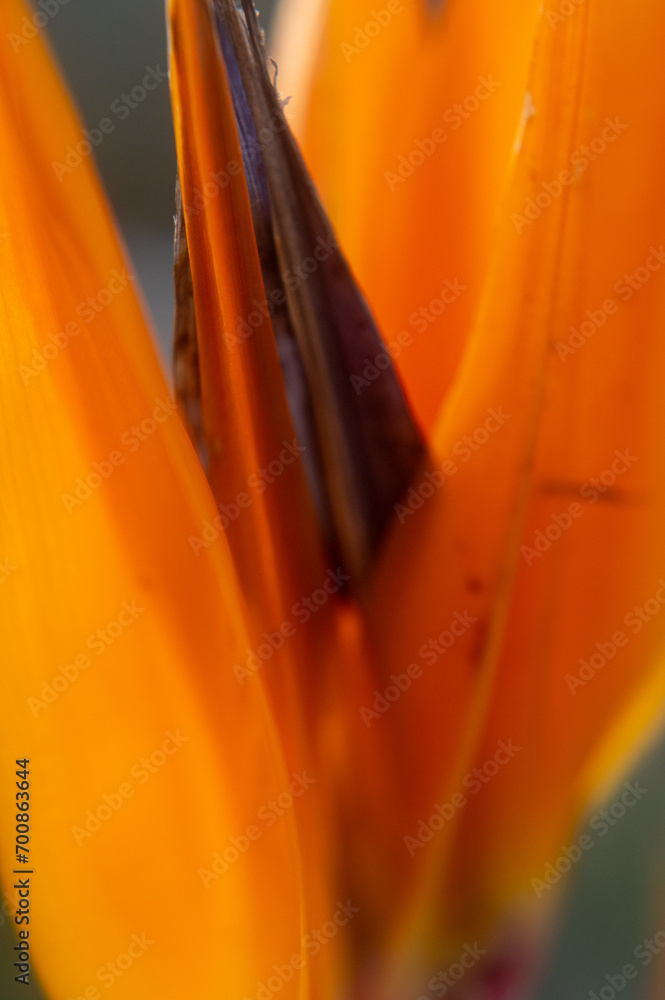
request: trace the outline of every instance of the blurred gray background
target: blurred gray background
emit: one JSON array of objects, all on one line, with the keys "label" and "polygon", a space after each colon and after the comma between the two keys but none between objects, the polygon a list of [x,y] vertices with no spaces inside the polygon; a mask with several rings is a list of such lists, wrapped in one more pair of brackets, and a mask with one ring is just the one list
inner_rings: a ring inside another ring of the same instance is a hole
[{"label": "blurred gray background", "polygon": [[[593,992],[605,1000],[613,995],[605,976],[613,976],[629,961],[639,965],[639,976],[620,991],[622,1000],[661,1000],[665,995],[665,965],[662,961],[658,988],[653,966],[644,969],[632,956],[636,946],[665,927],[665,753],[661,745],[638,771],[648,794],[574,868],[557,942],[536,1000],[587,1000]],[[175,164],[168,86],[164,81],[101,142],[96,158],[145,293],[165,357],[171,337],[173,302],[171,277]],[[94,129],[119,97],[140,83],[148,68],[167,69],[164,0],[69,0],[49,22],[48,30],[87,127]],[[39,1000],[38,991],[13,983],[11,919],[0,909],[0,1000]],[[269,28],[274,0],[258,0],[265,28]]]}]

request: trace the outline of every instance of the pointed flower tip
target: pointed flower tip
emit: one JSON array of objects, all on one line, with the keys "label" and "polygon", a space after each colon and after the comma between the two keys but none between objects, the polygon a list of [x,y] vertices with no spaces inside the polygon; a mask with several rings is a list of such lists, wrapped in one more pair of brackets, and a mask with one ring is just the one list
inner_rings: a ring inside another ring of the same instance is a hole
[{"label": "pointed flower tip", "polygon": [[[305,463],[311,494],[316,500],[321,528],[331,550],[359,581],[365,574],[398,502],[424,457],[424,445],[405,400],[389,354],[343,256],[292,135],[267,67],[255,6],[245,0],[241,11],[229,0],[214,0],[209,9],[215,15],[205,30],[216,33],[233,106],[234,123],[242,155],[242,172],[250,195],[252,231],[260,263],[261,299],[245,305],[246,312],[235,316],[235,330],[226,329],[224,336],[234,338],[239,353],[250,355],[266,344],[253,334],[257,326],[273,329],[293,426],[307,453]],[[198,238],[193,194],[184,188],[184,217],[189,238]],[[179,303],[178,329],[190,328],[191,320],[188,302]],[[184,141],[195,123],[183,120],[180,125]],[[229,242],[247,237],[247,233],[228,233]],[[223,163],[211,164],[218,171]]]}]

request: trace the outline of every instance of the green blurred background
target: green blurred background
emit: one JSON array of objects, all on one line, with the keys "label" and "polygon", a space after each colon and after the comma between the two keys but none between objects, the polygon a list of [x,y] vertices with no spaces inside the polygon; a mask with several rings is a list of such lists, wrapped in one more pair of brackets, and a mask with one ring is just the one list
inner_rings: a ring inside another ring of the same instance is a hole
[{"label": "green blurred background", "polygon": [[[635,946],[665,928],[665,754],[661,745],[639,769],[639,777],[649,792],[574,868],[554,950],[549,959],[536,1000],[584,1000],[592,992],[610,998],[606,975],[615,975],[625,963],[632,962]],[[167,82],[163,82],[104,139],[97,151],[97,160],[145,294],[164,353],[168,354],[172,325],[173,299],[171,277],[175,159]],[[88,129],[108,115],[112,102],[141,82],[148,66],[158,71],[167,69],[164,0],[69,0],[50,21],[48,29]],[[0,1000],[39,1000],[39,992],[13,982],[11,919],[0,909]],[[660,962],[660,976],[654,975],[655,962],[620,992],[622,1000],[660,1000],[665,994],[665,962]],[[259,3],[265,28],[269,28],[274,2],[263,0]],[[35,904],[39,895],[38,863],[34,883]],[[454,999],[456,990],[463,991],[463,983],[448,994]]]}]

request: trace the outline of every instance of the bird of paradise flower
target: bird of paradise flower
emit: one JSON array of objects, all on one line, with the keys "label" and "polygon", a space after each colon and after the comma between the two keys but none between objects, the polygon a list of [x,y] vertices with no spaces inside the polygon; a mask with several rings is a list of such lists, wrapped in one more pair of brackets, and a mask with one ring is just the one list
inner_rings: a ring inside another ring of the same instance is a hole
[{"label": "bird of paradise flower", "polygon": [[[29,842],[17,844],[14,813],[2,815],[4,885],[33,864],[31,922],[19,924],[48,995],[142,997],[402,997],[419,991],[461,955],[470,969],[463,988],[509,992],[523,984],[545,907],[535,905],[531,882],[557,854],[580,814],[650,733],[662,702],[662,625],[656,615],[663,571],[659,259],[664,212],[654,192],[660,156],[654,137],[665,98],[648,86],[659,63],[662,14],[652,5],[635,16],[585,3],[572,17],[527,1],[508,16],[486,2],[392,5],[393,23],[340,1],[317,6],[318,55],[302,126],[305,152],[387,341],[383,347],[305,174],[265,67],[252,5],[171,0],[172,93],[182,191],[177,262],[177,385],[188,434],[170,401],[93,168],[86,162],[62,185],[50,165],[81,134],[41,40],[0,59],[0,232],[2,507],[4,686],[2,767],[6,787],[30,783]],[[0,15],[3,36],[25,14],[21,0],[8,0]],[[415,299],[427,328],[399,340]],[[613,56],[620,50],[632,76],[617,76]],[[330,92],[349,114],[332,115]]]}]

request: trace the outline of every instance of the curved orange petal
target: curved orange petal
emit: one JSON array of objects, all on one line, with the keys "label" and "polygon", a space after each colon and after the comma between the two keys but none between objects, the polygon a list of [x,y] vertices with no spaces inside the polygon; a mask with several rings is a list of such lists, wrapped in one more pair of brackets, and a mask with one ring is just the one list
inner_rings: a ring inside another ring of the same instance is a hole
[{"label": "curved orange petal", "polygon": [[[665,557],[661,374],[663,368],[661,244],[665,206],[657,188],[662,156],[656,138],[665,107],[655,82],[665,21],[654,4],[637,17],[586,5],[560,25],[541,15],[528,89],[533,107],[513,169],[477,321],[434,434],[434,476],[416,483],[378,569],[371,612],[373,636],[383,671],[379,692],[413,661],[424,676],[372,725],[387,727],[403,751],[402,786],[408,812],[400,837],[420,887],[412,897],[409,945],[421,969],[446,941],[450,948],[491,927],[510,905],[537,903],[533,883],[559,855],[591,794],[618,771],[660,714],[665,684],[662,655],[665,623],[658,617]],[[427,826],[438,804],[453,811],[438,833]],[[508,760],[500,744],[521,748]],[[485,777],[473,792],[474,767]],[[406,578],[415,582],[408,593],[400,583]]]},{"label": "curved orange petal", "polygon": [[[519,266],[523,321],[535,322],[527,302],[542,302],[547,353],[543,356],[543,396],[532,475],[506,626],[483,722],[484,734],[475,759],[484,760],[501,732],[525,747],[503,779],[477,800],[463,819],[487,862],[455,864],[467,901],[484,892],[480,881],[495,885],[494,912],[506,896],[528,888],[560,850],[589,796],[626,766],[626,754],[641,744],[663,710],[665,622],[657,616],[664,597],[665,537],[661,520],[665,502],[662,433],[665,411],[660,383],[665,364],[663,339],[665,202],[658,194],[663,157],[657,137],[665,116],[665,101],[655,81],[660,75],[659,47],[665,30],[663,10],[652,3],[635,16],[590,5],[563,24],[544,18],[539,41],[541,66],[533,81],[534,117],[529,126],[509,208],[514,234],[501,246],[507,264],[496,271],[499,289]],[[537,263],[537,249],[546,243],[549,231],[555,239],[551,283]],[[538,218],[522,223],[528,199],[536,199]],[[482,846],[489,823],[494,834],[491,853]],[[524,849],[518,857],[514,847],[517,826]],[[564,81],[560,94],[552,95],[551,79]],[[516,805],[527,801],[530,809],[517,820]],[[496,310],[491,317],[493,337],[498,327]],[[647,108],[643,96],[646,90],[654,95]]]},{"label": "curved orange petal", "polygon": [[[358,644],[354,627],[346,627],[338,596],[346,578],[339,568],[328,569],[300,461],[287,463],[277,475],[260,476],[294,438],[269,314],[249,336],[237,337],[237,323],[251,314],[257,304],[266,301],[231,97],[209,4],[200,0],[172,0],[170,5],[172,89],[182,195],[192,273],[201,370],[204,419],[212,443],[210,479],[222,516],[235,501],[239,514],[225,529],[248,605],[250,642],[233,664],[237,685],[245,689],[264,682],[270,695],[290,771],[307,774],[313,784],[293,808],[302,843],[306,909],[313,932],[332,919],[337,906],[331,884],[339,859],[338,818],[335,811],[341,778],[335,762],[340,756],[340,701],[333,688],[342,663],[356,661]],[[331,996],[343,975],[341,933],[317,954],[313,989]]]},{"label": "curved orange petal", "polygon": [[[496,231],[497,214],[509,175],[512,152],[523,111],[533,32],[541,5],[529,0],[507,7],[482,0],[442,4],[414,0],[378,5],[354,0],[334,0],[314,6],[319,12],[304,43],[298,3],[291,4],[279,36],[293,32],[295,44],[277,46],[280,92],[293,97],[289,110],[310,167],[351,264],[368,297],[386,341],[392,345],[415,412],[425,428],[430,428],[452,383],[481,298]],[[317,55],[302,66],[312,46]]]},{"label": "curved orange petal", "polygon": [[[240,338],[236,328],[266,300],[230,92],[209,5],[201,0],[172,0],[170,5],[172,93],[185,220],[194,287],[202,383],[204,421],[208,429],[212,487],[223,513],[234,503],[226,528],[255,623],[281,623],[286,608],[307,588],[311,591],[324,572],[321,544],[297,448],[296,461],[282,462],[279,456],[295,441],[270,316],[261,314],[261,324],[247,337]],[[271,461],[283,469],[276,477],[267,472]]]},{"label": "curved orange petal", "polygon": [[[14,758],[31,758],[31,952],[49,995],[99,995],[112,985],[118,998],[251,996],[274,963],[301,962],[303,970],[284,988],[284,996],[301,997],[307,993],[307,960],[302,940],[299,860],[290,810],[270,827],[258,813],[289,786],[261,689],[239,686],[231,668],[248,644],[235,573],[224,541],[195,557],[187,538],[216,513],[205,479],[173,408],[90,160],[60,179],[52,165],[83,138],[40,38],[14,54],[6,45],[0,60],[0,130],[5,138],[0,166],[0,449],[0,551],[4,560],[1,609],[5,664],[2,676],[2,769],[4,788],[14,788]],[[14,815],[4,809],[2,821],[2,872],[7,888],[16,881]],[[27,9],[17,0],[7,0],[0,13],[3,38],[19,24]]]},{"label": "curved orange petal", "polygon": [[[235,668],[238,682],[242,685],[265,660],[260,652],[269,636],[277,634],[281,652],[269,645],[271,665],[263,674],[277,708],[285,740],[297,748],[304,715],[300,700],[308,698],[312,642],[329,634],[331,605],[303,632],[292,611],[302,597],[313,593],[327,576],[322,547],[292,425],[269,314],[263,316],[259,326],[247,339],[237,337],[237,326],[265,296],[230,92],[209,5],[203,0],[172,0],[170,5],[172,89],[182,196],[193,282],[202,384],[202,402],[210,456],[210,480],[220,511],[205,535],[205,526],[190,541],[199,554],[224,534],[228,537],[248,608],[251,644]],[[277,476],[268,471],[271,462],[280,466]],[[279,460],[287,446],[287,464]]]}]

